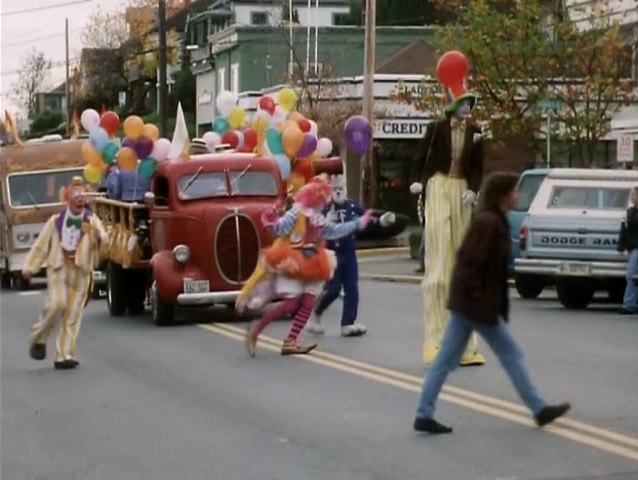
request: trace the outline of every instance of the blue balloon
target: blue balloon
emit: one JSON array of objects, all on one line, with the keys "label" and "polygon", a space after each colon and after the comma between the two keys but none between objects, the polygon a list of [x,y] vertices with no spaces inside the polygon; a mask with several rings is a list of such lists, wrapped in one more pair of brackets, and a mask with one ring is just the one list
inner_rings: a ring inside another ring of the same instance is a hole
[{"label": "blue balloon", "polygon": [[221,135],[230,129],[230,125],[228,121],[225,117],[219,117],[215,118],[212,124],[212,130],[217,133]]},{"label": "blue balloon", "polygon": [[150,179],[153,175],[156,169],[157,162],[153,157],[144,158],[140,163],[138,167],[138,175],[145,179]]},{"label": "blue balloon", "polygon": [[101,152],[106,146],[109,141],[108,134],[104,128],[98,127],[89,134],[89,140],[91,144],[97,151]]},{"label": "blue balloon", "polygon": [[273,155],[276,156],[284,153],[284,148],[283,146],[281,132],[275,128],[271,128],[267,130],[266,135],[267,144],[268,148]]},{"label": "blue balloon", "polygon": [[284,154],[275,154],[274,157],[277,163],[281,175],[283,180],[287,180],[291,172],[291,163],[288,157]]}]

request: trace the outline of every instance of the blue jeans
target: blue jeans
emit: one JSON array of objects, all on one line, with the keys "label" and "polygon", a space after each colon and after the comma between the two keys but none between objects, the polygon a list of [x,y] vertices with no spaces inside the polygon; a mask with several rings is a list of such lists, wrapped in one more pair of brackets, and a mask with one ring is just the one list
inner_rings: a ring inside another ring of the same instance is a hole
[{"label": "blue jeans", "polygon": [[638,249],[633,249],[628,256],[628,261],[626,279],[627,284],[623,301],[623,308],[634,313],[638,312],[638,286],[634,284],[633,279],[634,275],[638,274]]},{"label": "blue jeans", "polygon": [[501,318],[497,325],[487,325],[471,322],[458,312],[451,312],[447,328],[442,341],[440,350],[427,374],[422,390],[417,412],[417,418],[432,419],[435,409],[435,403],[449,373],[457,367],[472,332],[477,331],[497,356],[520,397],[533,414],[538,413],[546,404],[537,391],[529,376],[524,360],[521,348],[512,336],[510,330]]},{"label": "blue jeans", "polygon": [[352,325],[355,323],[358,313],[359,295],[358,284],[358,267],[357,258],[354,250],[352,254],[341,258],[337,257],[338,262],[337,267],[331,280],[325,285],[314,312],[320,317],[324,312],[338,297],[343,288],[344,294],[344,300],[341,323],[341,327]]}]

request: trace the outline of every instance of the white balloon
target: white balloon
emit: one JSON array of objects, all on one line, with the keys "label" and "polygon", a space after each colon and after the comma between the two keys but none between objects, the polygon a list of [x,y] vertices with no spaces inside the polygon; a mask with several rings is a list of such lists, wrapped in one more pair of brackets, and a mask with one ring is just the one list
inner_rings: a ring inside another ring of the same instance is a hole
[{"label": "white balloon", "polygon": [[311,133],[316,137],[318,137],[318,126],[316,122],[312,120],[309,120],[310,125],[311,127],[309,133]]},{"label": "white balloon", "polygon": [[165,138],[161,138],[154,142],[154,146],[152,152],[150,156],[160,162],[164,161],[167,158],[171,148],[171,141]]},{"label": "white balloon", "polygon": [[333,147],[332,141],[329,139],[324,137],[318,140],[316,151],[318,153],[323,157],[327,157],[332,151]]},{"label": "white balloon", "polygon": [[237,103],[237,98],[232,92],[228,91],[223,91],[217,96],[216,103],[217,109],[222,116],[228,116],[232,111],[235,107]]},{"label": "white balloon", "polygon": [[221,143],[221,137],[218,133],[214,132],[207,132],[203,135],[202,139],[206,142],[207,147],[210,152],[214,152],[215,148]]},{"label": "white balloon", "polygon": [[272,120],[273,124],[277,125],[276,124],[284,121],[287,117],[289,113],[289,112],[284,109],[283,107],[279,106],[277,106],[272,116]]},{"label": "white balloon", "polygon": [[100,115],[96,110],[92,109],[87,109],[82,112],[81,117],[81,123],[83,128],[89,133],[99,127],[100,119]]}]

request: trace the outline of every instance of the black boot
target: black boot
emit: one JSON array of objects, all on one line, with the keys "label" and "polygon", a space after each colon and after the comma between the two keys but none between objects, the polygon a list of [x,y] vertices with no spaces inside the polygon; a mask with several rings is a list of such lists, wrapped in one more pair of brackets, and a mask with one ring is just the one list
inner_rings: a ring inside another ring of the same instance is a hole
[{"label": "black boot", "polygon": [[417,417],[414,422],[414,427],[413,427],[416,432],[422,433],[439,434],[452,433],[453,429],[441,424],[433,419],[426,419]]},{"label": "black boot", "polygon": [[79,363],[75,360],[71,359],[65,359],[67,360],[58,361],[54,362],[54,368],[57,369],[73,369],[77,367]]},{"label": "black boot", "polygon": [[556,419],[562,416],[569,411],[571,407],[569,403],[564,403],[557,405],[553,405],[547,406],[542,409],[535,415],[535,419],[538,426],[542,427],[552,422]]},{"label": "black boot", "polygon": [[46,344],[33,343],[30,347],[29,352],[31,358],[35,360],[44,360],[46,357]]}]

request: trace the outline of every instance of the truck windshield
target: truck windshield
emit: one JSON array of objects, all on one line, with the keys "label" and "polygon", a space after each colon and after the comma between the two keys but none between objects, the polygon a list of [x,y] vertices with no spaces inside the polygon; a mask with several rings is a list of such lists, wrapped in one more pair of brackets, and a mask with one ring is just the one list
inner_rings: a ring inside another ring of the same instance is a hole
[{"label": "truck windshield", "polygon": [[52,170],[33,172],[15,173],[8,175],[8,194],[10,205],[14,207],[42,206],[44,205],[60,203],[59,194],[61,188],[69,185],[73,177],[83,175],[83,169],[75,169]]},{"label": "truck windshield", "polygon": [[592,186],[585,187],[567,186],[555,186],[552,191],[549,208],[556,208],[598,209],[615,210],[623,210],[627,208],[630,190],[629,188],[607,188]]},{"label": "truck windshield", "polygon": [[541,185],[546,176],[547,175],[535,174],[523,175],[519,184],[520,197],[513,211],[527,212]]},{"label": "truck windshield", "polygon": [[[229,172],[229,181],[232,190],[229,195],[225,174],[222,172],[208,173],[202,173],[192,180],[193,175],[185,175],[179,179],[178,191],[180,200],[190,200],[230,196],[276,196],[278,192],[276,180],[270,172],[244,170],[246,171],[233,171]],[[189,181],[193,181],[188,188],[185,188]]]}]

